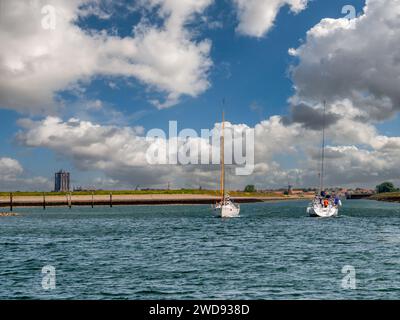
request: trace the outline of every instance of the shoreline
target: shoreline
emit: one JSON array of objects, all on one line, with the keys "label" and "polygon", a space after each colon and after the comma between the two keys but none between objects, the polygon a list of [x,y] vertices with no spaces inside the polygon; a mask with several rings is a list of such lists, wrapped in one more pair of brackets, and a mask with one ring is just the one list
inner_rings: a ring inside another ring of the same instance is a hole
[{"label": "shoreline", "polygon": [[386,193],[382,193],[376,194],[368,198],[370,200],[380,201],[396,203],[400,203],[400,192],[388,192]]},{"label": "shoreline", "polygon": [[[3,207],[8,211],[14,207],[48,207],[65,206],[69,207],[76,206],[101,206],[142,205],[203,205],[216,203],[221,198],[216,196],[191,194],[151,194],[147,195],[87,195],[55,196],[14,196],[11,203],[10,197],[0,196],[0,212]],[[274,201],[279,202],[284,201],[307,200],[311,197],[288,196],[280,197],[267,197],[263,196],[257,197],[239,197],[231,197],[236,203],[255,203],[270,202]]]}]

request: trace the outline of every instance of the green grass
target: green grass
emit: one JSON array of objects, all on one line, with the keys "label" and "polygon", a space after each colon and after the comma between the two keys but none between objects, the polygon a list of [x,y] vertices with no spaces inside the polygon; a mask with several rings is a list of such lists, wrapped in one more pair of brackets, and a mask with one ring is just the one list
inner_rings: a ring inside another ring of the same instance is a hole
[{"label": "green grass", "polygon": [[[97,190],[93,192],[94,195],[108,195],[111,193],[114,195],[136,195],[159,194],[180,194],[203,195],[207,195],[216,196],[220,194],[219,191],[211,190],[187,189],[183,189],[181,190]],[[244,192],[233,191],[229,192],[231,196],[240,197],[286,197],[282,194],[278,193],[266,193],[256,192],[250,193]],[[16,192],[12,192],[14,196],[42,196],[44,192],[46,196],[62,196],[68,194],[64,192],[45,192],[36,191],[32,192],[18,191]],[[71,194],[76,195],[91,195],[93,193],[91,191],[77,191],[75,192],[71,192]],[[0,192],[0,196],[4,197],[8,197],[10,194],[10,192]]]},{"label": "green grass", "polygon": [[391,193],[384,193],[376,194],[370,197],[370,199],[377,200],[387,200],[400,201],[400,192],[393,192]]}]

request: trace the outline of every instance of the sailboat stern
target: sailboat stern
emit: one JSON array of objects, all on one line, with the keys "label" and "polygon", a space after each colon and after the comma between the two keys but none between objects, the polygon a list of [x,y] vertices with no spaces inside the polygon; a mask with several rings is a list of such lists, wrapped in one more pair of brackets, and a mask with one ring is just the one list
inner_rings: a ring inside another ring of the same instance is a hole
[{"label": "sailboat stern", "polygon": [[226,218],[239,217],[240,210],[240,206],[231,202],[221,205],[220,210],[220,214],[222,218]]},{"label": "sailboat stern", "polygon": [[314,204],[315,205],[310,205],[307,209],[307,213],[312,217],[333,217],[338,215],[338,207],[330,205],[327,207],[322,206]]}]

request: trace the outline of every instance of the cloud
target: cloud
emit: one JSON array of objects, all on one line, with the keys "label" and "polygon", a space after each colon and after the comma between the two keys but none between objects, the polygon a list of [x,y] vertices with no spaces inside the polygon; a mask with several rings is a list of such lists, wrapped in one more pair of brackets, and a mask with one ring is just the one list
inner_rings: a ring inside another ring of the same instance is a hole
[{"label": "cloud", "polygon": [[[145,17],[135,26],[131,36],[122,37],[102,31],[84,30],[77,25],[77,21],[90,15],[98,15],[106,9],[98,7],[103,2],[92,0],[76,0],[68,1],[54,0],[44,1],[36,0],[19,2],[15,1],[3,1],[0,39],[3,45],[0,54],[0,107],[34,114],[55,112],[60,98],[58,94],[89,83],[95,76],[135,78],[151,90],[166,95],[166,101],[153,100],[153,103],[159,108],[169,107],[179,102],[180,98],[185,95],[195,97],[205,91],[210,85],[207,78],[212,62],[209,56],[212,41],[206,40],[194,40],[188,25],[210,4],[211,0],[174,1],[170,0],[144,0],[139,3],[148,9],[153,8],[161,21],[158,25],[150,24]],[[41,11],[46,4],[55,9],[56,17],[54,30],[43,28],[42,22],[47,16]],[[145,14],[149,11],[141,10]],[[104,19],[109,17],[100,16]]]},{"label": "cloud", "polygon": [[[16,139],[21,144],[28,147],[45,147],[71,161],[76,168],[83,171],[100,171],[113,181],[120,181],[122,185],[165,186],[168,181],[182,186],[187,183],[206,186],[214,185],[218,173],[214,172],[219,167],[214,165],[207,165],[198,167],[194,165],[149,165],[152,153],[147,150],[156,150],[160,153],[170,154],[167,145],[169,137],[153,140],[147,140],[142,131],[135,128],[110,125],[105,126],[73,118],[66,121],[56,117],[48,117],[40,121],[34,121],[27,119],[23,119],[18,122],[22,129],[17,135]],[[178,139],[178,145],[179,155],[185,155],[186,150],[190,149],[193,158],[198,159],[205,151],[211,152],[213,147],[208,140],[197,137],[192,137],[188,139]],[[231,126],[228,122],[227,127],[239,132],[247,127],[242,125]],[[216,124],[215,130],[220,130],[220,125]]]},{"label": "cloud", "polygon": [[340,119],[339,115],[329,112],[324,115],[323,110],[311,107],[303,103],[296,106],[292,106],[290,116],[282,118],[283,123],[287,125],[293,123],[300,123],[306,128],[314,130],[322,130],[324,123],[326,128],[336,123]]},{"label": "cloud", "polygon": [[28,177],[24,176],[24,170],[22,166],[18,160],[7,157],[0,157],[0,190],[9,191],[20,190],[21,187],[24,190],[47,190],[50,186],[48,179],[41,177]]},{"label": "cloud", "polygon": [[[399,29],[398,19],[400,7],[398,2],[369,0],[363,15],[351,21],[343,19],[324,19],[308,32],[306,41],[298,48],[289,51],[298,58],[298,65],[291,69],[296,94],[290,99],[291,107],[289,116],[272,116],[256,124],[253,129],[255,134],[255,169],[253,175],[246,177],[228,175],[228,187],[240,188],[249,183],[264,187],[282,187],[289,182],[304,186],[317,186],[321,151],[322,100],[327,100],[326,127],[327,144],[326,157],[326,184],[350,186],[365,185],[373,186],[382,180],[399,178],[400,137],[382,136],[373,122],[391,117],[399,108]],[[27,95],[27,90],[13,91],[4,89],[0,78],[0,93],[14,97],[10,101],[20,104],[23,99],[48,96],[51,103],[60,88],[71,87],[81,81],[88,81],[95,75],[135,77],[154,90],[166,93],[166,101],[151,101],[159,108],[168,107],[178,102],[182,95],[196,96],[208,88],[207,73],[211,65],[209,53],[211,43],[207,40],[194,41],[188,26],[212,1],[179,1],[143,0],[138,5],[146,12],[156,12],[162,24],[155,26],[144,19],[136,27],[132,36],[123,38],[117,36],[80,30],[73,22],[79,17],[78,2],[71,2],[70,16],[66,24],[74,36],[54,46],[61,51],[80,44],[83,52],[68,52],[79,65],[68,65],[69,76],[58,75],[60,66],[55,61],[64,55],[62,51],[56,60],[50,53],[48,58],[55,63],[49,67],[47,59],[33,59],[31,79],[27,72],[19,74],[17,69],[30,64],[8,63],[16,69],[10,73],[11,84],[18,80],[32,85],[32,96]],[[145,153],[152,144],[144,139],[143,128],[125,127],[120,124],[102,125],[76,114],[68,120],[50,116],[36,121],[25,119],[18,121],[22,129],[16,139],[24,146],[46,148],[68,160],[79,170],[101,172],[107,176],[97,182],[103,186],[120,186],[165,187],[168,181],[175,187],[215,187],[218,177],[218,166],[149,165]],[[295,13],[305,8],[307,1],[236,1],[239,20],[238,32],[257,37],[264,35],[272,26],[279,9],[287,3]],[[179,146],[195,146],[198,152],[211,146],[198,138],[182,142]],[[95,100],[88,102],[87,107],[94,113],[108,108],[104,104]],[[152,143],[159,151],[165,151],[166,139],[160,139]],[[43,88],[38,80],[43,66],[46,71],[44,78],[49,86]],[[236,131],[248,126],[243,124],[228,124]],[[0,57],[12,57],[6,47],[6,54],[0,53]],[[16,57],[23,56],[21,48],[17,50]],[[88,54],[92,54],[90,61],[82,59]],[[71,58],[64,57],[66,63],[71,63]],[[22,29],[21,34],[25,36],[27,31]],[[0,61],[3,68],[5,59]]]},{"label": "cloud", "polygon": [[400,176],[400,170],[396,163],[397,162],[396,157],[398,157],[400,153],[398,150],[393,149],[394,153],[382,152],[375,150],[370,150],[360,149],[355,146],[340,146],[338,147],[331,147],[327,148],[327,159],[332,159],[332,161],[327,161],[327,169],[326,180],[335,185],[346,184],[353,184],[357,182],[360,184],[370,184],[373,180],[376,184],[385,180],[390,180],[395,179]]},{"label": "cloud", "polygon": [[[295,95],[288,100],[291,104],[289,116],[282,117],[281,122],[288,130],[299,125],[304,129],[304,137],[308,140],[312,132],[317,133],[322,129],[322,101],[327,100],[326,122],[328,146],[326,152],[326,182],[331,185],[367,185],[372,186],[386,179],[399,179],[400,172],[396,163],[400,153],[400,137],[388,137],[380,134],[374,124],[378,121],[382,121],[391,117],[400,110],[400,95],[397,89],[400,85],[398,74],[400,70],[400,61],[398,57],[400,29],[398,18],[400,14],[400,5],[399,1],[383,0],[367,0],[363,14],[353,20],[341,19],[324,19],[308,31],[306,39],[298,49],[290,49],[289,53],[298,59],[298,64],[291,68],[291,75],[294,83]],[[304,182],[316,180],[320,156],[320,152],[316,147],[319,143],[305,143],[299,148],[304,153],[303,160],[297,164],[296,177]]]},{"label": "cloud", "polygon": [[306,40],[299,48],[290,50],[291,54],[297,56],[299,63],[292,70],[292,76],[296,93],[291,102],[296,105],[299,101],[305,101],[310,104],[315,104],[327,99],[329,103],[334,103],[348,99],[361,112],[359,116],[363,121],[381,121],[391,117],[400,110],[400,54],[400,2],[393,0],[367,0],[363,15],[352,20],[327,18],[323,20],[307,32]]},{"label": "cloud", "polygon": [[12,179],[14,178],[23,172],[23,168],[17,160],[10,158],[2,157],[4,158],[0,158],[0,179]]},{"label": "cloud", "polygon": [[264,36],[273,26],[277,15],[282,7],[286,5],[289,5],[292,12],[297,13],[305,9],[307,5],[308,0],[233,0],[236,6],[239,23],[237,27],[237,32],[247,36],[260,37]]},{"label": "cloud", "polygon": [[[168,181],[175,187],[195,187],[199,185],[210,188],[215,188],[219,172],[218,165],[149,165],[146,153],[151,146],[162,152],[168,152],[166,146],[168,137],[152,141],[146,140],[142,131],[130,127],[106,126],[73,118],[67,121],[54,117],[48,117],[40,121],[24,120],[18,121],[22,129],[17,136],[17,142],[28,147],[43,147],[51,150],[72,162],[75,167],[82,171],[92,171],[104,173],[109,181],[118,182],[120,186],[165,187]],[[311,130],[300,123],[285,124],[281,116],[273,116],[255,125],[253,129],[255,134],[255,169],[253,175],[241,177],[234,175],[232,169],[228,169],[229,188],[240,188],[251,182],[263,187],[282,187],[288,183],[288,177],[294,184],[294,180],[303,186],[318,186],[321,133],[316,130]],[[398,177],[400,172],[397,163],[400,153],[400,137],[388,137],[380,135],[372,125],[358,122],[341,114],[342,120],[334,123],[327,129],[327,170],[326,177],[327,185],[350,185],[365,184],[374,185],[383,178]],[[178,148],[192,147],[195,157],[205,150],[211,148],[210,143],[197,137],[179,141]],[[227,127],[239,131],[249,127],[244,125],[226,123]],[[330,109],[340,116],[342,106],[334,106]],[[284,157],[290,164],[280,163]],[[214,129],[219,129],[221,124],[216,124]],[[86,186],[90,182],[81,182]]]},{"label": "cloud", "polygon": [[69,159],[78,168],[83,171],[97,170],[103,172],[112,179],[124,182],[145,185],[156,185],[162,182],[165,176],[173,173],[173,168],[166,166],[162,167],[148,166],[146,154],[149,144],[140,134],[143,130],[129,127],[103,126],[87,121],[83,121],[74,118],[64,121],[56,117],[48,117],[41,121],[22,120],[18,123],[26,130],[17,134],[17,139],[20,143],[30,147],[45,147]]}]

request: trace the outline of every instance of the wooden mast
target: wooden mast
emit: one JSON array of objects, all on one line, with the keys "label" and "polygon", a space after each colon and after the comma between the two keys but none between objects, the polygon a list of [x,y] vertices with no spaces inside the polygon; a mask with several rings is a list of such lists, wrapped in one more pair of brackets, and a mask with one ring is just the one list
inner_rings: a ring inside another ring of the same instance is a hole
[{"label": "wooden mast", "polygon": [[322,147],[321,158],[321,162],[320,181],[320,194],[324,189],[324,171],[325,145],[325,135],[326,109],[326,101],[324,101],[323,123]]},{"label": "wooden mast", "polygon": [[221,175],[220,179],[221,183],[221,200],[224,205],[225,201],[225,179],[224,160],[224,126],[225,128],[224,121],[224,112],[223,110],[222,117],[222,129],[220,143],[220,157],[221,171]]}]

